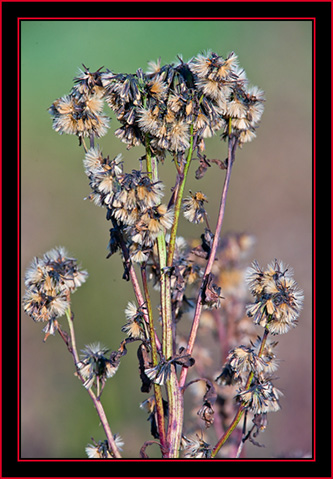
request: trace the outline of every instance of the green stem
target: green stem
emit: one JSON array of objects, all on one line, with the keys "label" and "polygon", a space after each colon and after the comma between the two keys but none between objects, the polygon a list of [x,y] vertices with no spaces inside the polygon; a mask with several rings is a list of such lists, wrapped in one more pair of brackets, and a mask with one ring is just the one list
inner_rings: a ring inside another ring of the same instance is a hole
[{"label": "green stem", "polygon": [[69,306],[66,311],[66,316],[68,323],[70,333],[71,343],[71,349],[75,364],[76,368],[79,362],[79,358],[77,350],[76,343],[74,327],[71,310]]},{"label": "green stem", "polygon": [[[168,276],[164,270],[167,265],[167,257],[165,239],[165,235],[162,231],[157,238],[157,244],[159,260],[160,276],[160,294],[161,304],[162,326],[162,352],[165,358],[169,359],[172,355],[172,321],[171,300],[170,281],[168,281]],[[159,180],[156,159],[152,157],[148,137],[146,139],[146,155],[147,173],[151,175],[153,183],[154,182]]]},{"label": "green stem", "polygon": [[244,412],[245,407],[241,405],[239,408],[237,413],[235,417],[227,430],[221,438],[213,449],[211,454],[211,458],[214,458],[224,444],[230,436],[234,430],[236,428],[242,417]]},{"label": "green stem", "polygon": [[[167,263],[167,255],[165,239],[165,235],[162,231],[157,238],[157,244],[159,260],[160,276],[160,293],[162,324],[162,350],[163,356],[167,359],[171,358],[173,354],[172,310],[170,277],[166,271]],[[168,419],[168,425],[166,441],[167,445],[165,452],[165,456],[169,458],[177,458],[179,455],[183,418],[182,395],[179,386],[175,368],[176,367],[172,366],[170,376],[166,381],[166,385],[168,401],[168,408],[169,412]],[[151,156],[148,140],[147,139],[146,147],[147,172],[151,173],[152,181],[159,181],[156,159]]]},{"label": "green stem", "polygon": [[[182,404],[183,400],[177,377],[176,371],[173,365],[170,375],[166,382],[166,386],[169,406],[169,415],[167,437],[168,449],[167,458],[175,458],[179,457],[180,444],[181,438],[183,419],[183,408]],[[157,240],[159,256],[160,270],[161,305],[162,315],[162,350],[165,358],[169,359],[173,354],[173,336],[172,319],[170,275],[163,270],[166,266],[166,248],[164,234],[160,234]]]},{"label": "green stem", "polygon": [[176,238],[179,220],[184,190],[185,185],[189,168],[191,163],[193,152],[193,125],[191,125],[190,132],[191,135],[190,140],[190,145],[185,165],[184,164],[183,170],[180,176],[180,182],[176,196],[175,202],[174,213],[174,220],[171,231],[170,236],[167,261],[167,266],[172,267],[175,248]]},{"label": "green stem", "polygon": [[168,458],[178,458],[179,456],[183,425],[183,397],[177,377],[175,366],[173,365],[169,379],[166,383],[169,405],[169,416],[167,436],[168,448]]},{"label": "green stem", "polygon": [[167,264],[166,263],[167,256],[166,251],[165,237],[162,232],[157,238],[158,253],[159,257],[160,277],[160,297],[161,303],[162,325],[162,351],[165,358],[170,359],[173,354],[173,350],[172,346],[173,342],[172,329],[172,321],[171,298],[170,278],[165,269]]}]

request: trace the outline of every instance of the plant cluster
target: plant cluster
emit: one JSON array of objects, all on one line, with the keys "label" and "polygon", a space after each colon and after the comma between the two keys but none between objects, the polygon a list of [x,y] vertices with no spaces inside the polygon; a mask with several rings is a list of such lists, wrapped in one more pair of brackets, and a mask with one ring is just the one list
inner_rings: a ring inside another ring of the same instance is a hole
[{"label": "plant cluster", "polygon": [[[179,57],[175,63],[162,65],[160,60],[150,63],[146,74],[140,67],[133,75],[101,69],[92,72],[84,66],[75,79],[70,93],[56,100],[49,109],[55,132],[76,135],[84,151],[83,165],[91,190],[88,197],[94,204],[105,209],[107,221],[111,223],[107,258],[119,253],[124,265],[123,279],[132,283],[134,295],[125,308],[124,339],[115,351],[97,343],[88,345],[78,354],[70,301],[71,294],[87,279],[87,275],[63,248],[57,248],[34,260],[26,272],[23,304],[25,312],[36,321],[45,323],[45,338],[58,332],[73,356],[76,374],[92,398],[107,438],[88,445],[85,450],[89,458],[120,458],[124,442],[118,434],[113,434],[101,402],[101,396],[106,383],[115,373],[130,344],[136,341],[142,392],[149,395],[141,406],[148,414],[152,439],[145,441],[139,455],[146,459],[149,445],[158,443],[163,458],[189,458],[240,457],[246,439],[259,446],[255,438],[267,426],[267,414],[279,409],[280,392],[273,384],[273,374],[278,365],[275,353],[276,342],[270,337],[285,333],[297,324],[303,298],[290,269],[277,259],[264,270],[255,260],[247,270],[244,264],[253,244],[253,237],[246,233],[225,235],[220,238],[231,173],[237,149],[255,138],[264,108],[264,94],[259,88],[250,86],[234,52],[225,57],[209,51],[185,62]],[[199,181],[212,166],[225,177],[215,229],[211,228],[205,207],[209,199],[203,191],[185,193],[185,185],[192,163],[197,165],[195,176]],[[110,107],[121,126],[114,133],[129,148],[139,147],[138,168],[128,172],[122,154],[107,156],[96,141],[108,132],[111,120],[104,112],[105,106]],[[209,159],[206,155],[206,140],[216,134],[227,144],[227,159]],[[198,239],[189,242],[177,234],[181,214],[185,219],[201,228]],[[174,165],[175,183],[166,202],[165,187],[160,177],[161,165],[168,161]],[[193,393],[195,414],[190,414],[189,423],[184,425],[184,395],[188,387]],[[61,327],[59,317],[67,316],[69,334]],[[159,294],[159,307],[154,311],[152,304],[153,294]],[[235,442],[227,441],[233,431],[239,431]],[[207,431],[215,429],[215,439],[207,439]],[[222,365],[215,364],[218,356]],[[243,428],[238,427],[243,418]]]}]

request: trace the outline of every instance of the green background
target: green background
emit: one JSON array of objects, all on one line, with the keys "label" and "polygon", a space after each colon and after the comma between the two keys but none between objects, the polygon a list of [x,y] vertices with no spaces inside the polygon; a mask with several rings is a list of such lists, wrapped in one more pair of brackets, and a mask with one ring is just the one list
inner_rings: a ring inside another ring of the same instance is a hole
[{"label": "green background", "polygon": [[[250,444],[246,446],[247,457],[288,457],[311,453],[312,441],[312,323],[311,284],[312,263],[312,26],[310,21],[32,21],[21,21],[21,202],[22,275],[32,259],[61,244],[89,271],[89,279],[73,296],[72,301],[79,349],[97,340],[116,350],[123,335],[119,330],[125,321],[124,310],[128,301],[134,299],[131,284],[122,280],[122,264],[118,255],[106,260],[110,223],[105,221],[105,210],[82,200],[90,191],[82,166],[83,152],[74,136],[60,136],[53,130],[48,108],[55,99],[68,93],[82,63],[94,71],[103,66],[117,72],[133,73],[139,66],[146,70],[148,61],[162,58],[162,64],[174,61],[179,53],[185,61],[208,48],[223,56],[234,50],[251,83],[263,89],[266,94],[265,112],[256,139],[238,152],[232,175],[223,231],[247,232],[256,236],[257,243],[249,262],[256,258],[263,266],[277,257],[294,268],[295,278],[306,295],[298,328],[279,338],[278,355],[281,360],[275,384],[284,394],[279,412],[270,414],[268,428],[258,439],[267,447],[259,449]],[[58,335],[43,342],[42,327],[22,313],[21,400],[21,453],[24,458],[85,457],[84,447],[93,437],[97,440],[105,438],[89,397],[73,374],[72,360]],[[139,448],[150,436],[146,413],[138,407],[147,396],[141,393],[135,344],[123,359],[117,374],[108,382],[102,397],[113,433],[118,432],[125,440],[124,457],[137,457]],[[214,225],[224,173],[215,168],[210,169],[203,180],[195,180],[193,166],[186,189],[201,190],[207,194],[210,222]],[[110,110],[111,132],[99,141],[104,153],[113,157],[121,151],[124,155],[126,172],[137,167],[142,148],[129,150],[113,135],[117,122]],[[217,137],[206,142],[207,157],[225,159],[227,146]],[[159,170],[169,189],[174,177],[174,168],[168,159]],[[198,237],[202,230],[184,221],[180,224],[180,233],[188,238]],[[158,449],[151,448],[148,453],[154,455]]]}]

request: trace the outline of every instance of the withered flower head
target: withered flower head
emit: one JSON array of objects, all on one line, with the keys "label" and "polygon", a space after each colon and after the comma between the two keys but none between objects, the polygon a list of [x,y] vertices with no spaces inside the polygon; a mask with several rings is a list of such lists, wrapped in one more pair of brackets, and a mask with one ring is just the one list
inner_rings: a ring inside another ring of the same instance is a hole
[{"label": "withered flower head", "polygon": [[96,93],[101,97],[104,93],[104,89],[102,85],[101,76],[101,71],[103,67],[100,67],[96,72],[90,72],[89,68],[88,68],[82,63],[83,69],[80,68],[78,75],[74,78],[75,88],[80,94],[85,93]]},{"label": "withered flower head", "polygon": [[224,58],[216,53],[210,51],[198,55],[186,63],[178,56],[176,63],[161,65],[161,59],[154,63],[150,62],[147,74],[140,67],[134,74],[116,73],[109,70],[92,72],[84,65],[75,79],[75,85],[69,94],[55,101],[49,110],[53,118],[53,128],[60,133],[76,134],[80,137],[99,137],[105,134],[109,126],[109,120],[102,112],[104,100],[113,111],[121,125],[114,134],[130,148],[141,145],[145,146],[148,139],[151,149],[159,160],[163,160],[167,151],[173,154],[183,154],[193,143],[194,137],[197,150],[202,152],[205,148],[204,139],[213,135],[220,130],[223,138],[227,138],[231,132],[238,137],[239,146],[253,139],[262,115],[264,98],[263,92],[258,87],[249,87],[244,70],[239,68],[236,54],[232,52]]},{"label": "withered flower head", "polygon": [[163,195],[164,184],[160,181],[154,182],[147,176],[142,176],[138,182],[136,189],[136,196],[138,201],[141,208],[147,208],[155,206],[159,204]]},{"label": "withered flower head", "polygon": [[236,73],[236,63],[237,57],[233,52],[225,59],[213,52],[208,52],[205,54],[200,54],[190,61],[190,69],[196,74],[196,86],[205,96],[212,99],[218,103],[224,104],[224,103],[230,94],[231,85],[240,79]]},{"label": "withered flower head", "polygon": [[[264,109],[264,93],[257,87],[252,87],[247,89],[242,85],[236,85],[231,94],[229,101],[226,102],[225,107],[226,111],[225,115],[231,121],[231,130],[232,134],[237,135],[239,142],[239,146],[242,146],[244,143],[249,142],[256,136],[256,129],[258,128]],[[221,137],[225,139],[228,135],[229,123]]]},{"label": "withered flower head", "polygon": [[234,78],[234,74],[233,71],[237,64],[237,57],[233,51],[228,55],[226,59],[220,56],[213,52],[208,51],[206,54],[199,54],[192,60],[190,64],[191,70],[195,72],[199,78],[204,79],[209,79],[222,82],[221,81]]},{"label": "withered flower head", "polygon": [[233,385],[238,383],[242,381],[241,377],[237,373],[231,366],[229,362],[226,362],[223,366],[221,374],[215,379],[216,383],[219,385]]},{"label": "withered flower head", "polygon": [[121,329],[123,332],[127,333],[129,337],[140,339],[145,339],[147,335],[146,332],[146,325],[144,319],[144,314],[141,308],[137,308],[133,302],[129,302],[125,310],[125,314],[127,321]]},{"label": "withered flower head", "polygon": [[141,69],[138,69],[136,74],[115,74],[108,70],[101,74],[101,80],[105,91],[104,95],[106,102],[115,113],[118,121],[123,125],[115,131],[115,135],[125,143],[126,143],[128,148],[144,144],[144,137],[138,126],[137,122],[138,118],[137,111],[143,105],[143,92],[146,79]]},{"label": "withered flower head", "polygon": [[174,216],[174,212],[173,209],[168,209],[166,205],[160,203],[160,205],[147,209],[141,217],[140,220],[140,224],[147,229],[151,236],[154,240],[160,233],[166,230],[171,228]]},{"label": "withered flower head", "polygon": [[[273,341],[268,337],[265,344],[261,357],[264,362],[264,373],[269,374],[277,370],[279,365],[279,361],[276,357],[274,350],[278,343],[277,341]],[[257,337],[256,341],[253,343],[251,343],[254,350],[258,355],[261,344],[261,338]]]},{"label": "withered flower head", "polygon": [[237,374],[253,372],[257,374],[257,375],[264,370],[265,366],[265,362],[254,351],[254,350],[245,346],[238,346],[240,347],[233,348],[227,357],[227,361],[229,361],[230,365],[237,373]]},{"label": "withered flower head", "polygon": [[[222,138],[227,138],[230,133],[230,125],[232,134],[237,135],[240,146],[244,143],[252,140],[255,136],[255,131],[259,124],[263,111],[264,94],[258,87],[248,87],[245,72],[238,67],[236,55],[232,52],[225,59],[213,52],[208,52],[205,54],[201,54],[191,60],[190,65],[191,70],[194,74],[196,87],[202,92],[203,96],[202,104],[206,104],[206,112],[210,113],[210,121],[204,126],[205,115],[203,115],[201,120],[203,129],[202,133],[203,137],[211,136],[217,129],[223,129]],[[220,120],[220,122],[217,117],[212,123],[212,116],[216,113]]]},{"label": "withered flower head", "polygon": [[75,292],[78,287],[83,283],[84,283],[88,275],[87,271],[80,270],[76,259],[69,257],[67,251],[62,247],[57,247],[44,254],[42,258],[35,257],[29,267],[27,268],[25,276],[25,284],[26,288],[35,287],[48,293],[49,288],[62,288],[67,289],[70,293]]},{"label": "withered flower head", "polygon": [[[112,451],[110,451],[107,440],[101,441],[97,443],[93,439],[93,444],[88,444],[85,449],[85,451],[89,459],[110,459],[114,457]],[[115,434],[114,436],[115,443],[119,451],[121,451],[124,444],[124,442],[119,434]]]},{"label": "withered flower head", "polygon": [[256,378],[249,389],[240,389],[236,397],[236,400],[241,403],[247,408],[256,414],[261,414],[278,411],[280,409],[279,398],[282,394],[278,389],[274,387],[272,383],[268,380],[261,380]]},{"label": "withered flower head", "polygon": [[205,402],[202,406],[198,411],[197,414],[205,423],[205,427],[208,428],[214,423],[214,410],[209,402]]},{"label": "withered flower head", "polygon": [[112,360],[110,356],[107,356],[109,349],[103,346],[99,343],[94,343],[86,346],[86,347],[82,352],[81,360],[77,365],[79,371],[81,375],[85,380],[84,385],[85,389],[89,389],[94,385],[96,385],[99,393],[99,384],[103,388],[107,379],[111,378],[116,372],[119,366],[119,360]]},{"label": "withered flower head", "polygon": [[245,384],[249,373],[253,373],[257,376],[266,370],[266,364],[263,358],[259,357],[253,349],[242,345],[234,348],[230,351],[227,357],[221,373],[216,379],[216,382],[221,385],[228,385],[240,383]]},{"label": "withered flower head", "polygon": [[104,158],[102,152],[98,146],[89,149],[86,154],[83,162],[85,170],[85,172],[89,179],[89,184],[93,192],[87,197],[91,200],[98,206],[111,207],[112,203],[119,188],[119,179],[122,172],[122,154],[118,154],[113,160],[108,157]]},{"label": "withered flower head", "polygon": [[223,296],[221,296],[221,288],[214,283],[214,278],[211,272],[205,280],[202,294],[202,303],[204,309],[216,309],[220,308],[221,304],[221,299],[223,299]]},{"label": "withered flower head", "polygon": [[182,120],[174,121],[169,129],[170,145],[169,149],[174,152],[182,152],[189,148],[190,144],[190,130],[189,126],[186,122]]},{"label": "withered flower head", "polygon": [[67,291],[63,290],[59,290],[52,288],[48,288],[48,293],[41,291],[34,287],[33,287],[26,290],[22,301],[24,310],[35,322],[46,322],[50,321],[54,322],[53,325],[57,324],[54,320],[64,315],[70,304],[68,298]]},{"label": "withered flower head", "polygon": [[81,94],[74,88],[70,94],[55,100],[49,109],[49,112],[53,118],[53,129],[61,134],[69,134],[76,135],[80,138],[85,137],[101,137],[105,135],[109,127],[110,119],[102,113],[104,102],[101,96],[100,92],[95,92],[88,91]]},{"label": "withered flower head", "polygon": [[36,322],[48,322],[43,331],[46,332],[46,337],[50,334],[54,334],[57,328],[57,319],[65,314],[70,305],[70,294],[75,292],[87,279],[88,273],[79,267],[76,259],[69,257],[67,251],[62,247],[58,247],[49,251],[41,258],[35,257],[26,271],[25,278],[25,284],[26,290],[22,301],[25,312]]},{"label": "withered flower head", "polygon": [[292,276],[292,271],[284,266],[282,262],[276,260],[268,265],[266,270],[262,270],[257,261],[253,262],[252,266],[247,272],[247,281],[251,292],[255,299],[255,303],[248,306],[247,311],[248,316],[252,317],[255,323],[268,328],[271,334],[282,334],[288,332],[291,328],[296,326],[298,317],[301,311],[304,296]]},{"label": "withered flower head", "polygon": [[213,406],[217,398],[217,394],[213,385],[211,381],[205,379],[206,387],[206,391],[203,397],[203,402],[202,406],[196,414],[205,422],[205,427],[208,428],[214,423],[214,411]]},{"label": "withered flower head", "polygon": [[[164,186],[160,181],[154,182],[147,176],[136,170],[132,170],[132,173],[119,174],[113,184],[113,194],[108,206],[110,214],[121,224],[128,226],[127,235],[132,238],[133,242],[142,245],[151,246],[151,243],[163,228],[169,228],[172,223],[172,210],[167,211],[166,207],[160,204],[160,200],[163,195],[163,190]],[[143,238],[146,237],[147,241]]]},{"label": "withered flower head", "polygon": [[184,457],[189,458],[209,458],[211,454],[211,446],[203,440],[203,438],[196,434],[196,437],[182,435],[181,447],[183,451]]},{"label": "withered flower head", "polygon": [[208,202],[206,195],[201,192],[197,192],[193,194],[190,190],[190,196],[183,199],[183,207],[184,217],[193,223],[197,224],[203,222],[206,217],[206,213],[204,205],[205,202]]}]

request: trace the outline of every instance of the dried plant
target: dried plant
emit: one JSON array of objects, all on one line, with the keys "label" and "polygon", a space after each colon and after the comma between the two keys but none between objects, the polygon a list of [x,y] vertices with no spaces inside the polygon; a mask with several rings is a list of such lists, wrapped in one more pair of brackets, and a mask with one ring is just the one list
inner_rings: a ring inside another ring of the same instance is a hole
[{"label": "dried plant", "polygon": [[[76,375],[90,395],[104,429],[106,438],[85,446],[88,458],[120,458],[127,439],[112,433],[101,399],[106,384],[116,373],[126,351],[136,343],[142,392],[149,394],[141,406],[147,411],[152,439],[144,438],[139,457],[147,458],[150,444],[158,443],[162,458],[196,458],[239,457],[247,440],[259,446],[256,437],[267,425],[267,414],[279,410],[280,391],[273,385],[273,374],[278,366],[275,337],[296,326],[304,298],[293,278],[291,269],[276,260],[263,269],[255,260],[248,269],[245,265],[255,239],[248,233],[221,235],[229,184],[237,150],[255,137],[264,108],[264,94],[258,87],[251,87],[233,52],[225,58],[210,51],[184,62],[179,56],[175,64],[150,63],[146,74],[140,68],[134,74],[116,73],[107,69],[93,72],[83,65],[69,94],[57,99],[49,109],[55,131],[77,136],[84,153],[83,165],[91,191],[88,197],[94,204],[106,209],[106,220],[111,222],[108,258],[119,253],[123,262],[123,279],[132,282],[134,297],[129,299],[125,312],[126,321],[121,329],[125,336],[118,349],[112,350],[99,343],[88,344],[79,353],[76,343],[70,297],[88,276],[61,246],[33,260],[25,275],[24,311],[35,321],[44,323],[45,340],[51,335],[59,334],[73,357]],[[225,175],[215,229],[211,227],[205,207],[210,197],[201,191],[185,193],[191,163],[196,165],[195,177],[199,181],[209,168],[216,168],[216,174]],[[110,120],[104,112],[105,104],[110,107],[121,125],[114,133],[129,148],[140,147],[140,169],[128,172],[122,155],[106,155],[95,141],[107,134]],[[209,159],[206,155],[206,140],[218,133],[227,146],[226,159]],[[189,242],[176,234],[182,214],[186,221],[199,225],[199,239]],[[160,177],[159,164],[168,161],[175,172],[174,186],[165,202],[165,185]],[[191,391],[188,419],[184,422],[184,394]],[[152,306],[152,293],[159,290],[159,308],[155,311]],[[59,319],[65,315],[68,323],[68,333],[61,325]]]}]

